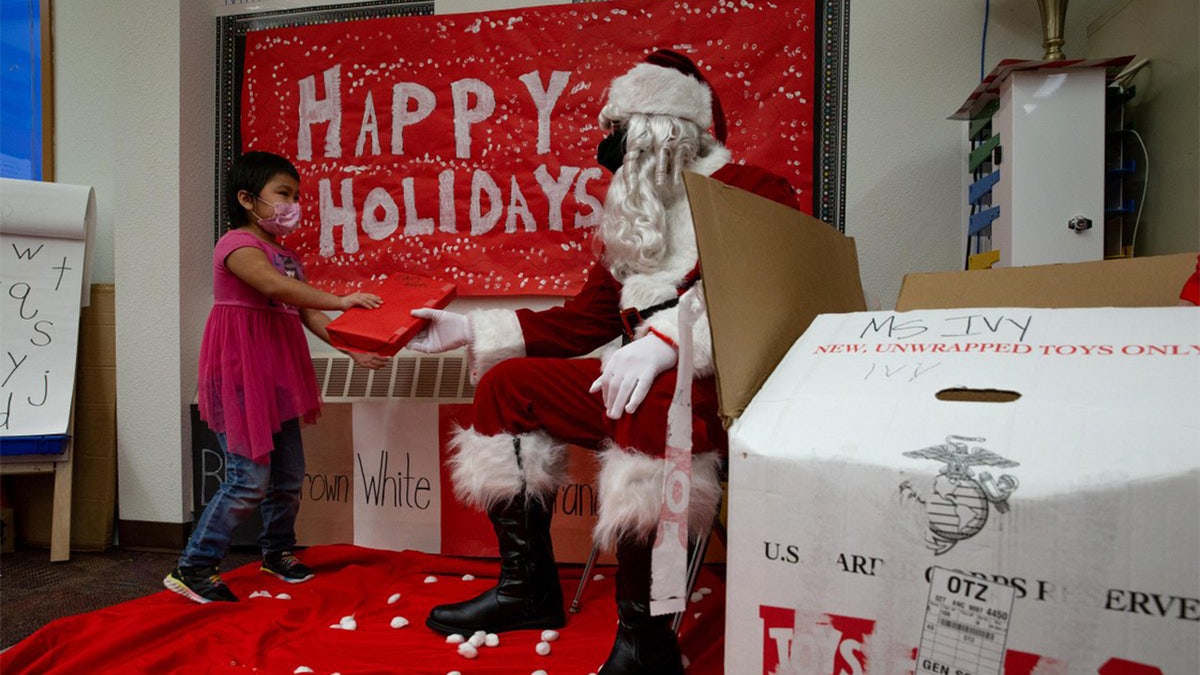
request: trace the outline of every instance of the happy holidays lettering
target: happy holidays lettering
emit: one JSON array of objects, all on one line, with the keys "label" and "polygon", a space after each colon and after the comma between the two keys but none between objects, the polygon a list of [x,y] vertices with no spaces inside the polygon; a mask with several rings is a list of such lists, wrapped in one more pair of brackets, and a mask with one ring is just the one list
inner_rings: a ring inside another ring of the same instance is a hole
[{"label": "happy holidays lettering", "polygon": [[[535,186],[521,185],[514,174],[501,181],[481,167],[470,171],[470,196],[466,223],[458,223],[455,183],[463,178],[455,168],[446,168],[437,174],[437,213],[419,213],[417,181],[412,175],[401,178],[399,196],[383,187],[372,188],[359,204],[355,202],[354,178],[321,178],[318,183],[320,221],[319,254],[326,258],[342,253],[357,253],[360,232],[376,242],[401,233],[404,237],[465,232],[477,237],[501,227],[506,234],[537,231],[541,220],[546,230],[561,232],[564,228],[563,205],[569,196],[581,207],[574,215],[570,226],[579,229],[597,225],[602,203],[588,191],[588,184],[601,178],[601,170],[548,163],[539,164],[533,171]],[[352,156],[364,158],[406,156],[405,134],[422,134],[422,125],[442,106],[449,105],[452,111],[455,160],[474,160],[493,149],[475,140],[488,121],[514,112],[501,109],[492,86],[482,80],[467,77],[449,83],[449,101],[439,101],[433,89],[417,82],[397,82],[390,89],[391,116],[382,121],[376,111],[375,91],[368,90],[361,99],[362,114]],[[348,152],[343,140],[343,79],[340,64],[321,71],[322,96],[318,92],[316,74],[299,80],[297,160],[315,161],[314,134],[325,126],[319,153],[325,159],[343,159]],[[519,76],[536,114],[537,130],[534,152],[537,156],[549,155],[553,144],[551,122],[555,107],[567,87],[571,72],[554,70],[546,78],[535,69]],[[525,195],[532,189],[540,191],[549,208],[544,218],[535,217]],[[421,160],[447,159],[425,157]]]}]

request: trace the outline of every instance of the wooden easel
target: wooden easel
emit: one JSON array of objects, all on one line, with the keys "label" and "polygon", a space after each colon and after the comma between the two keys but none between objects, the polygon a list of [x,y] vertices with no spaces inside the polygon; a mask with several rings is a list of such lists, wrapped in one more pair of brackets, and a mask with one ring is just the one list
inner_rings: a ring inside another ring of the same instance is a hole
[{"label": "wooden easel", "polygon": [[73,403],[67,430],[68,437],[62,454],[54,457],[42,456],[16,456],[6,457],[0,460],[0,476],[53,473],[54,478],[52,505],[50,562],[64,562],[70,559],[72,483],[73,477],[72,452],[74,429],[74,407]]},{"label": "wooden easel", "polygon": [[6,205],[0,216],[0,255],[3,259],[2,280],[6,287],[5,326],[3,345],[13,365],[3,381],[7,389],[4,427],[5,439],[52,439],[64,443],[60,453],[46,454],[13,454],[0,459],[0,475],[54,474],[50,561],[55,562],[69,560],[71,532],[72,462],[75,413],[76,373],[79,342],[81,307],[88,305],[90,288],[89,253],[95,218],[94,190],[88,186],[0,178]]}]

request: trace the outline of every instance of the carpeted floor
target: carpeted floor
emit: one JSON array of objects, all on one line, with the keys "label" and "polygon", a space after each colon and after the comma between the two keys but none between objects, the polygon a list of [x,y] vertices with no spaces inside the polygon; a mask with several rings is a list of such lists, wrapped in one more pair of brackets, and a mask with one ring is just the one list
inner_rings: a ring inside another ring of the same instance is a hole
[{"label": "carpeted floor", "polygon": [[[73,564],[90,570],[90,583],[36,578],[63,574],[39,559],[28,574],[14,575],[5,566],[4,587],[20,586],[22,621],[33,615],[32,604],[55,605],[54,616],[86,609],[63,601],[74,596],[121,592],[113,577],[145,578],[123,587],[134,599],[55,619],[0,653],[0,670],[7,675],[71,675],[84,672],[195,675],[287,675],[304,672],[374,675],[390,674],[443,675],[455,669],[475,675],[507,675],[543,670],[560,675],[595,673],[608,654],[616,627],[613,570],[603,565],[590,580],[580,606],[556,635],[545,637],[539,629],[507,631],[493,647],[463,650],[422,624],[433,606],[475,595],[495,583],[496,563],[490,559],[444,557],[413,551],[389,551],[346,545],[308,547],[300,556],[317,572],[314,580],[293,586],[260,572],[253,557],[231,570],[234,560],[227,559],[225,580],[243,602],[196,605],[157,587],[162,556],[132,553],[111,555],[111,560],[81,555]],[[723,661],[724,575],[706,566],[701,572],[697,594],[687,606],[679,643],[692,675],[718,675]],[[564,593],[577,588],[583,567],[559,566]],[[101,602],[118,600],[111,594]]]},{"label": "carpeted floor", "polygon": [[[496,560],[439,556],[413,551],[389,551],[346,545],[308,547],[300,557],[317,572],[315,580],[293,586],[258,571],[257,552],[238,552],[226,558],[223,577],[242,602],[196,605],[162,589],[161,580],[174,563],[176,554],[114,550],[103,554],[73,554],[70,562],[50,564],[45,550],[0,557],[0,624],[4,625],[0,672],[15,675],[72,675],[83,672],[195,675],[290,675],[295,672],[438,675],[457,670],[478,675],[509,675],[541,669],[560,675],[595,673],[608,654],[616,626],[613,567],[597,566],[584,592],[579,613],[570,614],[559,636],[547,638],[537,629],[505,632],[498,645],[467,654],[424,625],[422,619],[436,605],[473,596],[495,583]],[[724,644],[724,571],[704,565],[683,619],[679,642],[692,675],[716,675],[722,671]],[[582,565],[561,565],[558,570],[567,603],[580,582]],[[538,640],[555,640],[553,648],[543,652]]]},{"label": "carpeted floor", "polygon": [[[103,608],[163,590],[162,580],[175,564],[179,554],[130,551],[115,548],[102,553],[72,553],[68,562],[50,563],[48,549],[29,549],[0,555],[0,649],[6,649],[55,619]],[[231,552],[223,565],[223,569],[233,569],[258,559],[257,550],[238,549]]]}]

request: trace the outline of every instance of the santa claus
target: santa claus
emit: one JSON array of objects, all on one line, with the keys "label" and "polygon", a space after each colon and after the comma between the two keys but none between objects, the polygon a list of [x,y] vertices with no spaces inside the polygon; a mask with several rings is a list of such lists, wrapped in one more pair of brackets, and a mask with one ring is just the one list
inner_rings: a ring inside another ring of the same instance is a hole
[{"label": "santa claus", "polygon": [[[412,312],[432,323],[408,346],[427,353],[466,346],[475,389],[473,426],[457,430],[451,441],[451,476],[457,498],[488,513],[498,539],[501,565],[497,586],[472,599],[433,608],[426,624],[448,635],[564,626],[563,598],[550,537],[551,502],[567,478],[564,444],[569,443],[601,451],[596,541],[617,555],[616,591],[619,625],[603,674],[683,673],[681,653],[669,616],[650,615],[651,554],[661,507],[667,411],[675,388],[679,303],[683,295],[702,292],[692,218],[682,179],[683,171],[698,173],[796,207],[794,191],[785,180],[756,167],[734,164],[724,145],[725,125],[719,102],[695,64],[682,54],[660,49],[611,83],[599,120],[608,135],[599,145],[598,161],[614,172],[597,235],[597,259],[582,290],[561,307],[544,310],[482,310],[466,315],[425,309]],[[701,316],[694,329],[693,466],[689,516],[693,535],[711,527],[722,493],[718,472],[728,441],[719,418],[708,317]]]}]

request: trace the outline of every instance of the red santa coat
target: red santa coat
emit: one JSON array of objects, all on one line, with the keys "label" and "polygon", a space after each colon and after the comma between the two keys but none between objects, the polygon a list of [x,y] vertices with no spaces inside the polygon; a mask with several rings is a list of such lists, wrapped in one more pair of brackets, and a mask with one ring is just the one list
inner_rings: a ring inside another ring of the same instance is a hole
[{"label": "red santa coat", "polygon": [[[668,254],[657,270],[633,275],[620,282],[600,261],[593,265],[583,289],[561,307],[544,310],[485,310],[470,315],[474,337],[469,353],[472,379],[476,384],[474,429],[482,435],[543,431],[560,440],[591,448],[611,439],[620,447],[655,456],[664,453],[666,415],[675,385],[675,369],[660,374],[638,411],[610,421],[604,414],[602,394],[587,391],[600,373],[603,358],[618,346],[623,332],[622,309],[644,309],[677,297],[684,291],[689,275],[697,270],[698,257],[689,205],[683,199],[667,211]],[[728,441],[719,419],[708,320],[703,315],[694,327],[693,443],[696,453],[708,450],[726,451]],[[696,162],[688,169],[798,209],[795,193],[786,180],[757,167],[731,164],[728,151],[721,148]],[[656,312],[637,328],[636,338],[644,336],[649,326],[675,340],[678,335],[678,306]],[[611,344],[600,359],[575,359]]]}]

